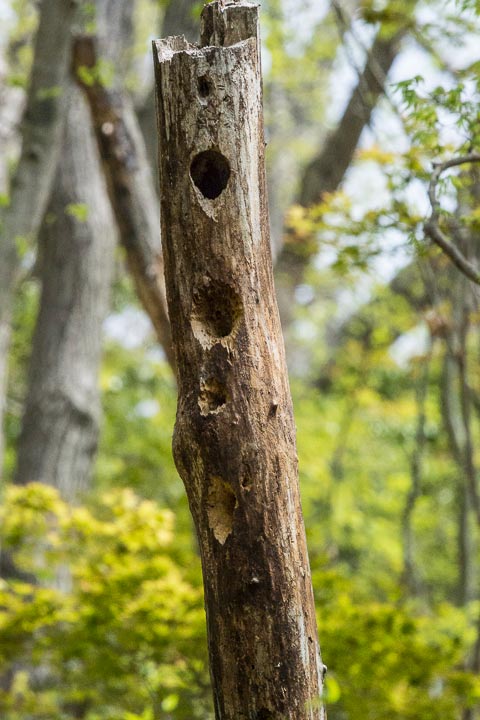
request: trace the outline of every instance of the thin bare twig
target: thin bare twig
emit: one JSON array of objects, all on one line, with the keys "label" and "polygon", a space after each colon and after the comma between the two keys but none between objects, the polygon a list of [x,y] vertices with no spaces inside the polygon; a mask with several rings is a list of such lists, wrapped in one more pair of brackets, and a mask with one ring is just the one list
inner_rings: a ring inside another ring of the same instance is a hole
[{"label": "thin bare twig", "polygon": [[471,153],[451,159],[445,162],[434,164],[428,190],[428,195],[432,209],[430,217],[424,225],[424,232],[450,259],[459,270],[475,284],[480,285],[480,270],[464,256],[462,252],[453,244],[449,240],[440,228],[439,224],[441,213],[441,209],[440,202],[437,196],[437,188],[439,180],[442,174],[449,169],[470,163],[480,162],[480,153]]}]

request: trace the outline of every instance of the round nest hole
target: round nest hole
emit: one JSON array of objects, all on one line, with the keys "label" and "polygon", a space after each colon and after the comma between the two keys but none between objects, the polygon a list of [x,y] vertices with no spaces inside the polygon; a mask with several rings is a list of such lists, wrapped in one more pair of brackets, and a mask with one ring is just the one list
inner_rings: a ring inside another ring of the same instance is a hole
[{"label": "round nest hole", "polygon": [[228,399],[227,390],[224,384],[217,380],[216,378],[211,377],[200,383],[200,392],[198,400],[200,411],[202,415],[214,414],[224,407]]},{"label": "round nest hole", "polygon": [[207,76],[203,75],[198,78],[198,93],[201,98],[205,98],[209,96],[211,92],[212,88],[211,82]]},{"label": "round nest hole", "polygon": [[192,317],[193,322],[201,325],[202,329],[214,338],[221,338],[229,336],[235,329],[242,315],[242,306],[240,298],[233,288],[223,283],[218,283],[200,289],[194,292],[194,303]]},{"label": "round nest hole", "polygon": [[190,169],[191,177],[195,185],[206,199],[216,199],[226,189],[230,176],[230,166],[226,157],[216,150],[208,150],[198,154],[193,158]]}]

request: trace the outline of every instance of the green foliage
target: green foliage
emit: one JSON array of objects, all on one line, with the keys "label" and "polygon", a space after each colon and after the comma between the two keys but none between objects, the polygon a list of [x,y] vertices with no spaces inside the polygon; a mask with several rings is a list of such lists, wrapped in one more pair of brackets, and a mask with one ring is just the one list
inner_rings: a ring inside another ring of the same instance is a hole
[{"label": "green foliage", "polygon": [[5,420],[5,428],[6,452],[4,472],[4,477],[12,477],[16,456],[16,441],[19,435],[22,410],[22,399],[26,391],[26,380],[28,363],[30,355],[32,338],[37,314],[39,294],[38,284],[34,281],[24,281],[19,287],[14,299],[14,309],[12,327],[12,338],[9,367],[7,398],[7,410]]},{"label": "green foliage", "polygon": [[97,12],[96,3],[87,0],[83,0],[80,5],[78,17],[77,21],[82,30],[83,33],[88,34],[95,34],[97,30]]},{"label": "green foliage", "polygon": [[158,358],[153,349],[149,352],[143,347],[131,350],[124,348],[118,343],[111,342],[107,345],[101,377],[104,409],[107,419],[102,436],[97,472],[99,486],[112,485],[134,488],[146,496],[152,496],[169,505],[174,504],[184,494],[183,487],[173,465],[171,441],[176,409],[176,389],[171,372],[162,359]]},{"label": "green foliage", "polygon": [[106,88],[109,88],[113,86],[115,75],[115,67],[112,63],[104,59],[99,59],[93,67],[83,66],[79,66],[76,71],[81,82],[85,85],[90,87],[96,84],[98,84]]},{"label": "green foliage", "polygon": [[133,717],[161,718],[160,710],[169,712],[171,718],[208,718],[210,714],[206,665],[202,595],[198,582],[193,584],[174,559],[173,545],[175,534],[173,514],[125,489],[104,493],[87,506],[69,508],[52,488],[33,484],[24,488],[8,488],[1,514],[2,546],[12,553],[17,566],[34,574],[42,584],[31,584],[15,580],[2,582],[0,590],[0,648],[2,668],[13,673],[11,691],[0,693],[0,710],[4,720],[77,717],[79,709],[87,720],[126,720]]},{"label": "green foliage", "polygon": [[421,146],[424,154],[436,159],[447,151],[452,149],[451,144],[447,144],[441,134],[452,124],[459,130],[457,153],[468,152],[469,149],[477,147],[480,139],[480,119],[475,94],[480,86],[475,64],[462,73],[462,80],[450,86],[439,85],[430,90],[424,90],[423,78],[419,76],[400,82],[395,86],[401,95],[406,112],[405,119],[406,128],[414,143]]},{"label": "green foliage", "polygon": [[[357,717],[379,720],[434,720],[438,718],[453,719],[458,717],[458,710],[479,698],[480,682],[477,676],[462,671],[462,661],[469,635],[465,615],[450,606],[440,606],[435,613],[428,615],[418,614],[399,604],[387,603],[366,603],[353,598],[354,588],[347,584],[342,590],[333,579],[331,587],[319,594],[316,604],[323,609],[319,614],[319,629],[322,639],[324,655],[333,669],[327,679],[326,695],[328,706],[328,716],[334,720]],[[320,570],[318,580],[321,587],[325,583]]]},{"label": "green foliage", "polygon": [[[2,547],[11,552],[18,569],[36,574],[37,584],[17,580],[3,581],[0,586],[0,660],[5,671],[11,673],[9,691],[0,691],[0,709],[4,720],[39,720],[84,718],[88,720],[178,719],[211,717],[205,649],[203,602],[198,574],[185,571],[176,561],[174,516],[153,502],[141,499],[128,489],[105,492],[87,504],[70,509],[52,488],[34,484],[7,490],[0,519]],[[463,612],[444,603],[428,614],[398,601],[371,601],[343,571],[335,570],[330,561],[317,557],[312,564],[324,658],[330,667],[326,698],[332,720],[354,717],[358,713],[373,720],[455,718],[457,708],[480,697],[479,678],[462,671],[462,658],[474,635]],[[186,566],[199,562],[192,554]]]},{"label": "green foliage", "polygon": [[50,87],[45,87],[40,89],[37,93],[36,98],[40,101],[42,101],[50,99],[54,99],[60,97],[63,91],[62,87],[58,86],[52,86]]},{"label": "green foliage", "polygon": [[12,0],[11,4],[11,8],[14,14],[11,30],[9,34],[9,43],[8,52],[9,70],[7,78],[7,82],[10,86],[24,88],[27,86],[33,56],[32,47],[32,37],[37,27],[38,17],[34,4],[29,0]]},{"label": "green foliage", "polygon": [[88,206],[84,203],[71,203],[66,206],[65,211],[67,215],[69,215],[77,220],[82,223],[86,222],[88,218]]}]

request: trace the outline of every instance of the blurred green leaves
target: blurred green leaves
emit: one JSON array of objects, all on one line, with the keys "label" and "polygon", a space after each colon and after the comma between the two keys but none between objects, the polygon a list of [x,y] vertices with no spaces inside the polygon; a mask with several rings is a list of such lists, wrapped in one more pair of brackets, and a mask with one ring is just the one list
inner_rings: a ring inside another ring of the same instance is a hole
[{"label": "blurred green leaves", "polygon": [[88,505],[69,508],[54,489],[36,483],[24,488],[8,488],[1,511],[2,547],[10,553],[18,566],[36,574],[39,584],[30,584],[14,580],[2,582],[0,589],[0,652],[3,669],[14,674],[10,692],[0,691],[0,710],[4,720],[51,717],[60,718],[76,717],[73,707],[84,707],[87,720],[138,717],[157,717],[156,704],[176,718],[207,718],[209,711],[208,676],[206,667],[203,604],[198,572],[193,584],[175,560],[172,548],[175,536],[174,518],[170,511],[160,509],[155,502],[140,499],[129,489],[105,492]]}]

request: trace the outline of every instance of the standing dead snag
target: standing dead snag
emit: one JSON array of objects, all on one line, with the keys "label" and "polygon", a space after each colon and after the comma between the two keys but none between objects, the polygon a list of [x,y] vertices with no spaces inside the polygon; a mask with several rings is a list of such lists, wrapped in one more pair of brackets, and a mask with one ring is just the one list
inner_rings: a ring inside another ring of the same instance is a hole
[{"label": "standing dead snag", "polygon": [[318,720],[324,716],[319,701],[322,683],[312,589],[299,497],[294,422],[272,274],[265,184],[263,116],[258,37],[258,7],[246,1],[222,8],[213,2],[203,10],[201,48],[190,44],[181,36],[154,43],[158,118],[162,229],[168,303],[178,367],[179,396],[174,441],[174,457],[187,491],[202,555],[211,670],[216,714],[218,720]]}]

